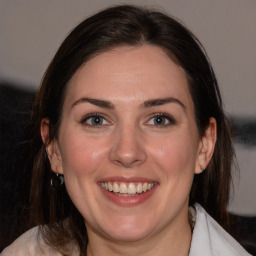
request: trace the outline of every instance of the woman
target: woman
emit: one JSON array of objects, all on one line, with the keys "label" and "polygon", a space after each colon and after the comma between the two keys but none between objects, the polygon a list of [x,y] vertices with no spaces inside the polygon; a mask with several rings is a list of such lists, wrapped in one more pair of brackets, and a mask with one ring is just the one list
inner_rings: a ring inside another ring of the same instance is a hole
[{"label": "woman", "polygon": [[36,227],[28,231],[4,251],[3,255],[183,255],[197,256],[202,255],[249,255],[217,224],[226,225],[233,151],[220,94],[213,70],[199,41],[180,23],[162,13],[132,6],[120,6],[107,9],[87,19],[77,26],[64,41],[47,70],[34,104],[32,122],[31,162],[33,166],[31,194],[31,219]]}]

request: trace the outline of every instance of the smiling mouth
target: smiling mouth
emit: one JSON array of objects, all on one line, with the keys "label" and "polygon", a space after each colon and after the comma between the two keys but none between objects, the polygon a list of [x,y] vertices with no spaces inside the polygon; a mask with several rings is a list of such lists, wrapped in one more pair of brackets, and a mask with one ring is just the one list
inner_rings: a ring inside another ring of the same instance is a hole
[{"label": "smiling mouth", "polygon": [[146,183],[148,182],[140,183],[134,183],[132,182],[128,183],[120,182],[122,183],[116,182],[101,182],[100,185],[102,188],[119,196],[124,196],[122,197],[129,196],[138,196],[154,188],[156,184],[154,183]]}]

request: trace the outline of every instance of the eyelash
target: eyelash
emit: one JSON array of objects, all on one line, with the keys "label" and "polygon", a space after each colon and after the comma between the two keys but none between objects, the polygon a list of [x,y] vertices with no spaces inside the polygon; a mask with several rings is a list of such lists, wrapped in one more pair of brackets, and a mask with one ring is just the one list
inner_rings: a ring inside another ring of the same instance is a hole
[{"label": "eyelash", "polygon": [[[102,126],[105,126],[110,124],[110,123],[106,118],[105,116],[99,113],[92,113],[87,115],[82,118],[81,123],[87,125],[85,126],[99,128]],[[108,123],[109,124],[101,124],[103,123],[97,124],[88,124],[87,121],[94,118],[100,118],[102,123],[103,121],[104,123],[104,121]]]},{"label": "eyelash", "polygon": [[168,123],[166,124],[152,124],[153,126],[159,128],[163,128],[176,124],[176,123],[175,119],[170,116],[169,114],[163,113],[155,113],[157,114],[153,114],[147,122],[147,124],[150,120],[155,119],[160,117],[161,118],[166,118],[164,119],[168,121]]},{"label": "eyelash", "polygon": [[[156,114],[152,114],[148,121],[146,123],[147,125],[152,126],[158,128],[163,128],[176,124],[176,121],[169,115],[165,113],[154,113]],[[101,126],[106,126],[111,124],[106,118],[105,116],[99,113],[92,113],[87,115],[82,118],[81,123],[89,127],[98,128],[103,127]],[[157,118],[164,118],[166,123],[166,119],[168,123],[160,124],[156,124],[154,121],[154,124],[149,124],[150,121]],[[89,120],[94,118],[99,118],[101,119],[99,124],[95,124],[91,123],[92,124],[87,123],[88,121]],[[104,121],[108,123],[104,125]]]}]

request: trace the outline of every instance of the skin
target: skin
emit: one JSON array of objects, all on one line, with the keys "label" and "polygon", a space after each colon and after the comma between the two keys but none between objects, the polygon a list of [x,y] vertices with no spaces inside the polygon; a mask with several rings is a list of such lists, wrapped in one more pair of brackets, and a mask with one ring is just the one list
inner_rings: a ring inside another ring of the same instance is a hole
[{"label": "skin", "polygon": [[[187,255],[190,246],[191,236],[191,230],[188,219],[188,200],[194,174],[200,173],[208,164],[212,156],[216,139],[216,122],[212,117],[204,136],[200,138],[195,121],[194,106],[189,90],[185,73],[181,67],[177,65],[158,47],[144,45],[139,47],[119,47],[101,54],[93,58],[77,71],[70,83],[63,106],[62,117],[58,138],[47,144],[47,150],[52,170],[64,174],[66,187],[72,200],[84,218],[89,238],[88,255],[146,255],[167,255]],[[115,179],[135,179],[139,177],[153,180],[157,185],[149,198],[141,203],[129,206],[120,206],[106,197],[98,182],[110,177],[118,177]],[[49,123],[48,119],[42,119],[41,131],[43,142],[47,141],[49,129]],[[161,105],[144,103],[154,99],[173,99]],[[85,100],[80,98],[98,99],[108,101],[108,106]],[[98,120],[90,116],[95,113],[100,114],[100,125],[93,125],[92,121]],[[156,119],[160,115],[161,126],[157,124]]]}]

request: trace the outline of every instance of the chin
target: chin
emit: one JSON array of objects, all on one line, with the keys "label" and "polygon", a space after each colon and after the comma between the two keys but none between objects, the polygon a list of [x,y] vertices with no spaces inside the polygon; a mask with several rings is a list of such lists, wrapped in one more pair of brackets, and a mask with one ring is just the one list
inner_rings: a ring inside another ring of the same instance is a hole
[{"label": "chin", "polygon": [[148,220],[146,224],[145,221],[138,220],[136,221],[130,221],[126,219],[127,220],[117,221],[112,225],[108,227],[106,227],[105,234],[112,239],[115,240],[122,242],[134,242],[142,240],[149,236],[153,231],[153,229],[152,225],[147,225],[152,222],[149,221]]},{"label": "chin", "polygon": [[123,242],[135,242],[143,240],[147,237],[149,236],[150,232],[139,230],[135,230],[137,229],[131,230],[131,229],[127,231],[122,230],[119,232],[120,231],[114,232],[113,232],[108,236],[112,239],[116,241]]}]

